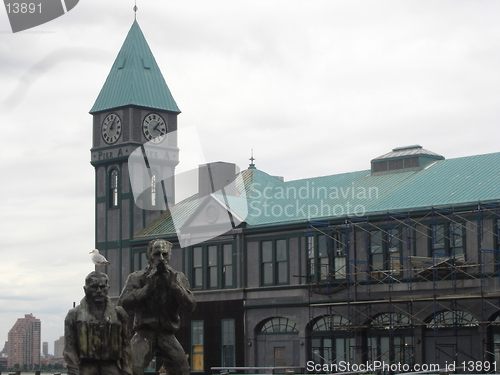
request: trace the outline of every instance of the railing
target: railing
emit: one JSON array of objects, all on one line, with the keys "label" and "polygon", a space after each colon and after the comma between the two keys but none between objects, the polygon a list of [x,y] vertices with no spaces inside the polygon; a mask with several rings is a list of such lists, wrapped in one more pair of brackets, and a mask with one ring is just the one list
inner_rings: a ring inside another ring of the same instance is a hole
[{"label": "railing", "polygon": [[292,375],[297,373],[300,374],[305,374],[305,368],[297,366],[271,367],[260,367],[250,366],[248,367],[210,367],[213,374],[217,373],[224,374],[233,374],[237,373],[250,374],[283,374]]}]

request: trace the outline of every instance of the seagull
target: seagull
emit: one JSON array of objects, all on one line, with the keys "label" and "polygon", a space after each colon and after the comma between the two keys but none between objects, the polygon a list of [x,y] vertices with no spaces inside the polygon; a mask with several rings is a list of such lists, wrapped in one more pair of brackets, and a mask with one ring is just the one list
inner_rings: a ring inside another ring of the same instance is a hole
[{"label": "seagull", "polygon": [[98,249],[94,249],[88,254],[93,254],[91,259],[95,265],[101,266],[106,265],[110,265],[111,263],[107,261],[107,259],[103,256],[99,254],[99,250]]}]

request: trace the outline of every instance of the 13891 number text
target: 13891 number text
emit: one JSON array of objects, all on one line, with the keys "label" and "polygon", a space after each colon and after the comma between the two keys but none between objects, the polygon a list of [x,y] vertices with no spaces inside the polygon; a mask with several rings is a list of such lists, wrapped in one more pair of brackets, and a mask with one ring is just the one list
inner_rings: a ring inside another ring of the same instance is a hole
[{"label": "13891 number text", "polygon": [[6,3],[7,12],[10,13],[16,14],[20,13],[23,14],[32,13],[30,14],[37,13],[41,13],[41,3],[35,4],[37,3]]}]

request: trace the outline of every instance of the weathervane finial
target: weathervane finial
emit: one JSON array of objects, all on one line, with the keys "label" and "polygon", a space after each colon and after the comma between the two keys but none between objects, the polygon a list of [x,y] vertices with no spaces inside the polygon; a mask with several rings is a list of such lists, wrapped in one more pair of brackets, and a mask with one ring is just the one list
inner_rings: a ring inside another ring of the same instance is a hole
[{"label": "weathervane finial", "polygon": [[253,149],[251,149],[251,158],[249,159],[251,162],[250,166],[249,164],[249,169],[256,169],[255,166],[254,162],[255,158],[253,156]]},{"label": "weathervane finial", "polygon": [[135,4],[133,8],[134,12],[134,20],[136,20],[137,12],[138,8],[137,5],[137,1],[135,1]]}]

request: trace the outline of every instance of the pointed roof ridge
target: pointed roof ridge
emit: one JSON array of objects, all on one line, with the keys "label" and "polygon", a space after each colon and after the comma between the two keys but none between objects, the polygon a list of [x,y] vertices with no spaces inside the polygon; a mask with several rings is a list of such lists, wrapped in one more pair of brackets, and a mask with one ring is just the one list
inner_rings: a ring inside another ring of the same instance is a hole
[{"label": "pointed roof ridge", "polygon": [[94,113],[124,106],[133,105],[155,109],[181,113],[169,89],[138,23],[135,19],[132,25],[101,90],[90,112]]}]

